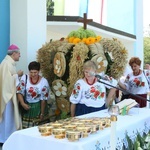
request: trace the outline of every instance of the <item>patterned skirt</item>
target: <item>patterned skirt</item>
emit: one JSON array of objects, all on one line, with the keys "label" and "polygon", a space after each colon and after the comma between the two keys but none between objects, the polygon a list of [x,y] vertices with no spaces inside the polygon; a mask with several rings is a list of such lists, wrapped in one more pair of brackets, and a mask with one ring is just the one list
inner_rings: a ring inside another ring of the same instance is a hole
[{"label": "patterned skirt", "polygon": [[[22,117],[22,125],[23,129],[35,126],[36,125],[39,123],[37,122],[39,121],[40,122],[40,119],[39,119],[41,111],[41,103],[40,101],[36,103],[31,103],[27,104],[30,106],[30,109],[23,114]],[[46,106],[44,116],[48,115],[48,110]],[[37,119],[36,123],[35,125],[35,119],[36,121]]]},{"label": "patterned skirt", "polygon": [[96,108],[94,107],[89,107],[84,104],[76,104],[75,116],[83,115],[86,114],[98,111],[106,109],[105,104],[101,107]]}]

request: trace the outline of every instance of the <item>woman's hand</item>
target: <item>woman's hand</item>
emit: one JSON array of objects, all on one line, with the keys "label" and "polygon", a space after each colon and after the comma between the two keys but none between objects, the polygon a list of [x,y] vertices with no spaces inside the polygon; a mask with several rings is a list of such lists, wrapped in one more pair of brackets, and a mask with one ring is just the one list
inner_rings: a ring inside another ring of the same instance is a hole
[{"label": "woman's hand", "polygon": [[40,116],[40,120],[43,120],[44,116],[45,109],[46,103],[46,101],[45,100],[41,100],[41,112],[39,118]]},{"label": "woman's hand", "polygon": [[43,120],[44,116],[45,115],[41,113],[40,116],[40,120]]},{"label": "woman's hand", "polygon": [[29,110],[30,108],[30,106],[24,102],[23,95],[19,93],[17,93],[17,98],[22,107],[26,110]]},{"label": "woman's hand", "polygon": [[71,107],[71,117],[75,117],[75,114],[76,104],[73,104],[72,102]]},{"label": "woman's hand", "polygon": [[107,98],[105,102],[105,107],[108,108],[113,104],[113,99],[109,99]]},{"label": "woman's hand", "polygon": [[22,105],[22,106],[25,110],[29,110],[30,108],[31,107],[27,104],[25,103],[20,104]]},{"label": "woman's hand", "polygon": [[119,87],[125,90],[126,90],[126,87],[119,79],[118,83]]}]

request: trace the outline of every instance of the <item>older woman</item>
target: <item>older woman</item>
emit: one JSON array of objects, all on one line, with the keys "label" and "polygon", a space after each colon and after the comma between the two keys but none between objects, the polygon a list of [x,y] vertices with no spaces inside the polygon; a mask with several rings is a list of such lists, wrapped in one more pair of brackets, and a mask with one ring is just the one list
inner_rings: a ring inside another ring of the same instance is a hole
[{"label": "older woman", "polygon": [[[81,115],[97,111],[105,109],[105,102],[106,104],[106,105],[110,105],[113,97],[115,94],[116,89],[102,83],[98,82],[97,78],[92,74],[95,74],[97,69],[97,65],[92,61],[86,61],[83,67],[84,78],[82,79],[80,79],[75,83],[73,91],[70,98],[71,106],[71,115],[72,117]],[[104,78],[108,79],[106,80],[101,80],[104,82],[110,85],[114,85],[115,86],[117,85],[117,81],[112,78],[105,75]],[[110,89],[107,99],[106,96],[106,88],[108,88]]]},{"label": "older woman", "polygon": [[47,108],[46,106],[49,95],[49,85],[46,79],[43,77],[39,75],[40,69],[40,63],[33,61],[28,66],[29,71],[29,75],[23,75],[20,81],[20,83],[18,87],[17,88],[17,96],[19,101],[22,106],[26,111],[23,111],[22,118],[22,122],[23,128],[25,128],[33,126],[33,120],[36,119],[42,120],[44,117],[44,116],[48,114]]},{"label": "older woman", "polygon": [[147,101],[139,98],[135,96],[137,95],[142,97],[146,99],[147,99],[147,94],[149,91],[149,86],[148,84],[150,76],[149,71],[145,71],[145,72],[140,69],[141,64],[141,60],[137,57],[133,57],[129,60],[129,64],[132,70],[132,72],[128,74],[126,78],[124,83],[119,82],[119,86],[125,90],[129,91],[131,93],[135,95],[129,95],[129,99],[130,98],[137,100],[135,101],[138,102],[140,107],[146,107]]}]

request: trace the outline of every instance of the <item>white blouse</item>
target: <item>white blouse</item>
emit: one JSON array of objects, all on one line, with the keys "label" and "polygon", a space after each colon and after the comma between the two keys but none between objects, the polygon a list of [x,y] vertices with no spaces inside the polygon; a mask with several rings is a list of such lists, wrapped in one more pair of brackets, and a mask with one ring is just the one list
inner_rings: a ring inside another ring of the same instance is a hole
[{"label": "white blouse", "polygon": [[124,83],[126,87],[126,88],[130,93],[135,94],[147,94],[149,91],[149,86],[148,81],[150,84],[150,72],[148,71],[144,71],[144,74],[143,71],[140,75],[136,76],[133,75],[133,72],[127,75],[127,76]]},{"label": "white blouse", "polygon": [[[92,85],[87,84],[83,79],[80,79],[75,83],[74,88],[70,97],[70,102],[74,104],[79,104],[77,103],[84,104],[89,107],[97,107],[95,108],[101,107],[105,104],[106,94],[106,88],[111,89],[109,88],[113,88],[112,87],[99,82],[97,82]],[[110,79],[106,81],[107,80],[100,80],[110,85],[116,86],[117,85],[117,81],[112,78],[108,78]]]},{"label": "white blouse", "polygon": [[[49,92],[50,88],[47,80],[43,77],[41,79],[39,83],[35,84],[31,84],[29,79],[29,75],[27,75],[26,93],[26,101],[30,103],[34,103],[39,101],[42,100],[48,100],[49,96]],[[20,80],[20,82],[17,88],[17,93],[19,93],[23,95],[24,97],[25,93],[25,85],[26,75],[23,75]]]}]

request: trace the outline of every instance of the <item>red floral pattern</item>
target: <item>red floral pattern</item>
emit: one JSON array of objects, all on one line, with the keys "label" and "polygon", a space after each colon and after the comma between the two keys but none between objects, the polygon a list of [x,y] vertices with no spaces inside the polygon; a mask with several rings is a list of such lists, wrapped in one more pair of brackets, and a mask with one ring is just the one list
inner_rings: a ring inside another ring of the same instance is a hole
[{"label": "red floral pattern", "polygon": [[150,76],[150,73],[148,72],[146,72],[146,76]]},{"label": "red floral pattern", "polygon": [[[26,85],[27,89],[26,88],[27,95],[26,93],[27,98],[33,101],[36,100],[36,101],[39,100],[47,100],[49,96],[49,87],[47,86],[43,86],[43,88],[41,88],[38,86],[33,86],[27,87]],[[19,86],[17,88],[17,93],[22,93],[20,94],[24,95],[25,89],[25,84],[24,80],[21,80]]]},{"label": "red floral pattern", "polygon": [[135,86],[141,86],[139,87],[144,86],[145,86],[145,82],[142,82],[138,79],[140,78],[136,78],[132,81],[137,85]]},{"label": "red floral pattern", "polygon": [[96,97],[100,96],[100,93],[97,89],[94,93],[94,98],[98,98]]},{"label": "red floral pattern", "polygon": [[150,87],[149,82],[150,84],[149,80],[150,82],[150,75],[149,71],[143,71],[142,74],[138,75],[139,76],[134,76],[133,73],[128,74],[125,80],[125,84],[127,88],[127,90],[134,94],[148,93],[146,92],[148,92]]},{"label": "red floral pattern", "polygon": [[99,98],[97,99],[104,98],[105,94],[106,93],[102,92],[100,88],[98,87],[100,86],[93,86],[91,87],[89,92],[92,98],[94,97],[94,99],[96,99]]},{"label": "red floral pattern", "polygon": [[80,89],[81,88],[79,83],[78,83],[74,85],[74,90],[73,88],[72,94],[73,94],[76,99],[79,93]]},{"label": "red floral pattern", "polygon": [[95,92],[95,88],[93,87],[92,86],[90,92],[93,93]]},{"label": "red floral pattern", "polygon": [[35,90],[34,89],[33,87],[29,87],[31,88],[27,91],[30,93],[31,93]]},{"label": "red floral pattern", "polygon": [[[86,99],[90,99],[89,98],[94,100],[104,98],[105,94],[105,92],[101,91],[101,90],[100,86],[97,85],[93,86],[93,84],[87,92],[86,90],[86,95],[85,93],[86,97],[85,95]],[[72,95],[76,98],[77,98],[79,93],[81,89],[81,87],[80,83],[77,83],[77,85],[76,83],[72,92]]]}]

